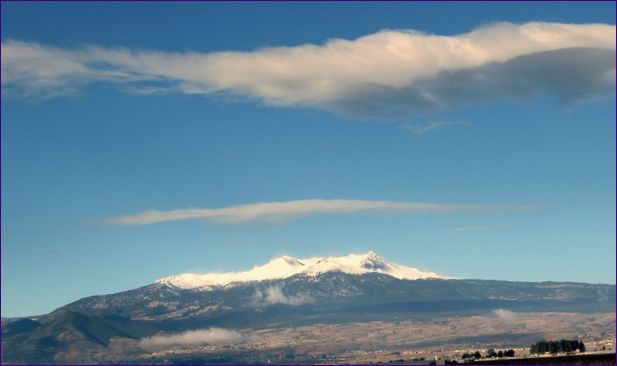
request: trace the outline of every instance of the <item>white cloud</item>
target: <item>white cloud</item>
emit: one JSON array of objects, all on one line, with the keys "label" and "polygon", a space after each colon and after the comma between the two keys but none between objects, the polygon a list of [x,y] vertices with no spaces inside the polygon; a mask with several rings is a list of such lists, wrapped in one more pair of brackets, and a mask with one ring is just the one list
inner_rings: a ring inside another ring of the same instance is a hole
[{"label": "white cloud", "polygon": [[216,345],[235,344],[243,341],[247,338],[242,334],[236,331],[213,327],[208,329],[189,331],[180,333],[164,335],[159,335],[143,338],[140,342],[140,347],[147,349],[161,349],[188,346],[196,346],[210,344]]},{"label": "white cloud", "polygon": [[514,226],[511,224],[499,224],[497,225],[483,225],[469,226],[455,227],[447,229],[447,231],[452,232],[472,232],[481,231],[498,228],[502,228]]},{"label": "white cloud", "polygon": [[443,128],[448,126],[457,125],[467,126],[467,123],[457,122],[444,122],[434,121],[425,124],[421,124],[407,125],[403,126],[404,129],[417,135],[422,135],[428,132]]},{"label": "white cloud", "polygon": [[500,308],[493,311],[493,315],[498,319],[504,321],[511,321],[516,320],[517,316],[518,317],[517,313],[501,308]]},{"label": "white cloud", "polygon": [[353,40],[332,39],[323,45],[266,48],[248,52],[178,53],[95,47],[64,49],[28,42],[9,40],[2,43],[2,93],[46,96],[69,93],[90,82],[129,83],[125,89],[144,94],[159,93],[164,91],[197,94],[229,93],[258,99],[273,105],[297,105],[318,107],[352,115],[367,116],[398,115],[430,110],[497,97],[524,98],[540,93],[548,93],[568,102],[605,95],[615,90],[615,26],[603,24],[570,24],[533,22],[524,24],[496,23],[459,35],[443,36],[404,30],[385,30]]},{"label": "white cloud", "polygon": [[292,305],[295,306],[313,302],[313,298],[307,294],[301,293],[294,295],[285,295],[282,291],[281,285],[273,285],[268,287],[263,291],[257,289],[253,295],[252,302],[253,306],[262,306],[278,304]]},{"label": "white cloud", "polygon": [[267,221],[280,221],[309,215],[326,214],[345,214],[379,212],[404,213],[443,213],[466,212],[511,211],[539,208],[538,206],[526,205],[483,205],[427,203],[392,201],[348,200],[338,199],[307,199],[281,202],[267,202],[216,208],[199,208],[179,209],[166,211],[150,210],[137,214],[112,217],[105,220],[108,224],[131,225],[145,225],[163,222],[193,219],[201,219],[217,223],[239,223],[262,220]]}]

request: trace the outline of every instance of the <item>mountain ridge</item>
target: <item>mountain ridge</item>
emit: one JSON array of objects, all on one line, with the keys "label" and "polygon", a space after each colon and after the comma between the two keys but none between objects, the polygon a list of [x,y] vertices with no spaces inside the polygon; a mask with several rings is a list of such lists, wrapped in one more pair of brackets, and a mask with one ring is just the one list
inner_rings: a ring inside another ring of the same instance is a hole
[{"label": "mountain ridge", "polygon": [[[397,322],[402,319],[426,320],[441,316],[451,317],[485,316],[499,309],[511,312],[575,312],[586,313],[613,312],[615,307],[615,285],[568,282],[532,282],[439,278],[396,278],[397,270],[410,268],[390,262],[372,252],[365,254],[331,258],[320,263],[316,258],[306,269],[308,261],[287,256],[272,260],[283,268],[296,267],[302,269],[287,277],[237,282],[217,286],[184,288],[162,281],[118,293],[86,297],[70,303],[44,315],[3,320],[2,333],[2,362],[29,363],[130,363],[149,359],[131,357],[150,354],[140,346],[145,338],[158,336],[171,336],[185,332],[219,328],[237,331],[292,327],[321,324],[366,324],[373,321]],[[348,258],[347,262],[332,258]],[[154,363],[165,359],[152,359]]]},{"label": "mountain ridge", "polygon": [[[3,321],[2,348],[7,351],[2,354],[2,363],[134,363],[133,355],[147,355],[149,351],[139,347],[143,339],[160,335],[171,335],[203,329],[221,328],[240,331],[247,329],[287,328],[314,324],[366,324],[373,321],[398,321],[402,319],[431,319],[441,316],[484,316],[498,309],[519,313],[530,312],[612,312],[615,307],[615,286],[578,283],[543,282],[539,283],[482,280],[434,279],[405,280],[379,273],[350,274],[332,271],[314,275],[298,274],[282,279],[242,283],[229,287],[219,287],[206,291],[195,289],[183,289],[165,284],[156,283],[119,293],[87,297],[73,302],[42,316]],[[154,359],[148,362],[161,363],[164,359]],[[130,345],[130,352],[121,345]]]}]

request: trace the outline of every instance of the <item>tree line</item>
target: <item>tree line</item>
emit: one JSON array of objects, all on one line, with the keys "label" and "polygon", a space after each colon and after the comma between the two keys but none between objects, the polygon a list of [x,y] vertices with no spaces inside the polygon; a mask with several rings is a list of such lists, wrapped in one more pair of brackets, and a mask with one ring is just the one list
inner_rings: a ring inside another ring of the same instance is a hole
[{"label": "tree line", "polygon": [[[514,357],[516,352],[512,349],[495,351],[495,350],[491,348],[487,352],[485,358],[494,358],[496,357],[500,358],[505,357]],[[465,353],[462,355],[462,359],[478,359],[482,358],[481,352],[477,351],[474,353]]]},{"label": "tree line", "polygon": [[530,353],[535,354],[541,354],[548,353],[553,354],[560,353],[581,352],[585,352],[586,350],[584,343],[582,341],[574,340],[569,340],[564,339],[557,341],[546,341],[544,340],[531,345],[530,349]]}]

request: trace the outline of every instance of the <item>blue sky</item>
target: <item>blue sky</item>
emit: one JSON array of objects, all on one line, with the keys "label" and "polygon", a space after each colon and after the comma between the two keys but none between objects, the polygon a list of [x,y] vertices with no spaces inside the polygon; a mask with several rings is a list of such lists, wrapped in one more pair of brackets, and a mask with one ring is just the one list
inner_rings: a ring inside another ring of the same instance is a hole
[{"label": "blue sky", "polygon": [[[2,3],[3,80],[2,111],[2,317],[41,314],[84,296],[116,292],[145,285],[162,276],[190,271],[206,272],[247,269],[282,254],[298,256],[335,255],[373,250],[393,261],[457,277],[533,281],[553,280],[615,283],[615,147],[614,44],[613,40],[610,89],[588,80],[605,58],[605,53],[577,53],[578,37],[566,44],[576,53],[547,53],[549,69],[535,53],[519,51],[507,60],[499,59],[515,47],[497,38],[498,49],[490,46],[494,63],[460,67],[462,56],[446,60],[445,78],[426,75],[434,60],[427,56],[424,68],[401,71],[379,52],[357,53],[408,37],[404,29],[453,37],[503,20],[517,24],[478,35],[479,42],[495,34],[518,32],[517,26],[530,22],[615,25],[615,3],[322,3],[306,4],[14,3]],[[237,221],[238,209],[232,207],[229,222],[208,218],[171,221],[169,211],[188,208],[214,209],[263,203],[290,202],[294,209],[306,209],[295,200],[331,200],[366,201],[372,208],[351,213],[326,214],[308,210],[299,218],[286,211]],[[377,40],[352,55],[383,65],[365,74],[331,64],[310,63],[312,52],[333,39],[353,40],[377,33]],[[124,214],[141,221],[145,210],[159,210],[165,221],[146,225],[117,225]],[[392,205],[420,202],[440,204],[434,212],[391,209]],[[299,59],[273,47],[292,47],[313,44]],[[311,77],[332,66],[331,83],[313,85]],[[397,81],[416,71],[421,78],[401,89]],[[439,100],[417,98],[427,89]],[[387,201],[387,209],[375,209],[374,201]],[[486,84],[476,83],[478,73],[489,76]],[[236,59],[244,60],[241,68],[233,68]],[[245,51],[227,56],[220,51]],[[420,37],[426,47],[434,40]],[[383,82],[384,88],[366,87]]]}]

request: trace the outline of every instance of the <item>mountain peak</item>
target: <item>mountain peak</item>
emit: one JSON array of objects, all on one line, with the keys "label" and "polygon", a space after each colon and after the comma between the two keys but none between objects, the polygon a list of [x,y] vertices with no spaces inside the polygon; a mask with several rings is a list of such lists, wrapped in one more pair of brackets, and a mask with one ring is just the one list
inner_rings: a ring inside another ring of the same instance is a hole
[{"label": "mountain peak", "polygon": [[261,266],[257,266],[248,271],[242,272],[212,273],[203,274],[187,273],[161,278],[155,282],[181,288],[207,290],[223,286],[231,286],[238,283],[242,283],[266,280],[284,279],[297,274],[312,276],[328,272],[340,272],[358,275],[369,273],[380,273],[400,279],[411,280],[430,278],[447,279],[448,277],[391,262],[371,250],[364,254],[351,254],[344,256],[338,256],[315,257],[304,259],[300,259],[287,255],[276,258]]},{"label": "mountain peak", "polygon": [[366,260],[375,261],[385,261],[385,258],[379,255],[375,252],[371,250],[372,251],[367,252],[364,256]]},{"label": "mountain peak", "polygon": [[280,261],[286,263],[291,266],[303,266],[304,264],[297,258],[290,256],[286,255],[281,257],[280,257],[273,260],[274,261]]}]

